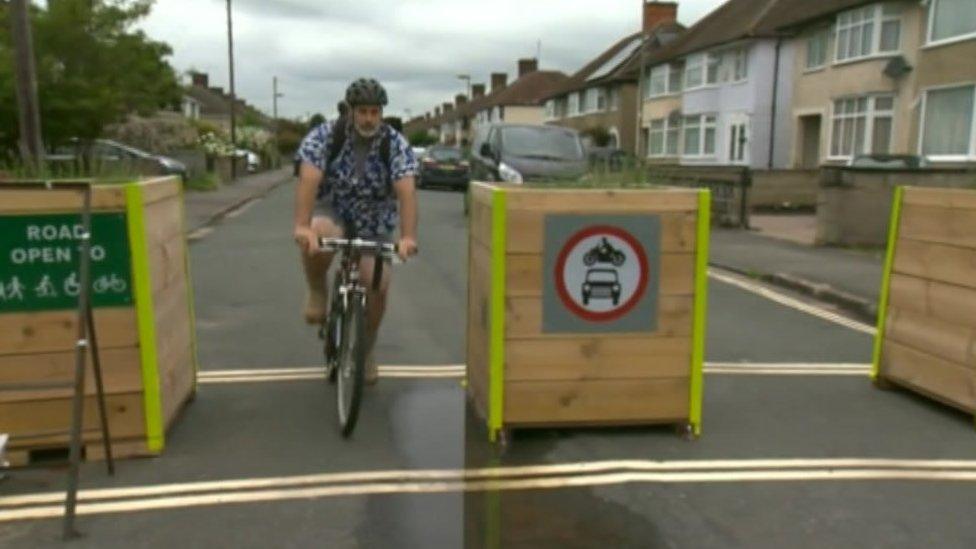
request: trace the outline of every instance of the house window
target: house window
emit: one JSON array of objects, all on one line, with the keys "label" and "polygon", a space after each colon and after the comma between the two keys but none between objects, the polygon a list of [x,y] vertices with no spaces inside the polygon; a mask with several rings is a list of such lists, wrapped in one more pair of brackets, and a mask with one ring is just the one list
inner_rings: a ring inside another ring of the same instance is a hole
[{"label": "house window", "polygon": [[928,43],[935,43],[965,38],[976,38],[976,3],[972,0],[930,0],[928,8]]},{"label": "house window", "polygon": [[974,105],[976,105],[976,85],[966,85],[957,87],[945,88],[926,91],[924,96],[921,147],[923,155],[930,156],[937,160],[941,159],[946,160],[970,158],[976,157],[976,130],[974,116]]},{"label": "house window", "polygon": [[836,51],[835,60],[838,62],[859,59],[883,53],[897,52],[900,47],[900,33],[901,5],[896,3],[880,3],[839,13],[837,20]]},{"label": "house window", "polygon": [[866,96],[841,99],[834,101],[833,110],[830,156],[834,158],[849,158],[858,154],[873,153],[890,153],[891,145],[894,101],[892,95],[885,96]]},{"label": "house window", "polygon": [[648,156],[652,157],[677,156],[680,136],[680,126],[673,121],[667,118],[650,120],[648,148]]},{"label": "house window", "polygon": [[740,48],[733,51],[732,56],[733,69],[732,71],[732,82],[741,82],[746,80],[748,76],[748,51],[744,48]]},{"label": "house window", "polygon": [[743,164],[747,162],[749,120],[747,115],[736,115],[731,117],[729,125],[729,162],[735,164]]},{"label": "house window", "polygon": [[683,69],[680,65],[674,64],[669,65],[668,82],[668,93],[673,94],[681,92],[682,88],[682,77]]},{"label": "house window", "polygon": [[607,88],[599,88],[596,90],[597,100],[597,111],[603,111],[607,110]]},{"label": "house window", "polygon": [[683,156],[689,157],[715,156],[716,131],[716,117],[711,115],[684,116],[682,131],[683,135]]},{"label": "house window", "polygon": [[578,115],[580,111],[579,97],[579,93],[570,93],[568,100],[568,115],[573,116]]},{"label": "house window", "polygon": [[550,99],[545,102],[545,118],[548,120],[552,120],[556,118],[555,111],[555,100]]},{"label": "house window", "polygon": [[656,97],[666,95],[668,92],[668,87],[669,65],[660,65],[652,69],[650,74],[649,91],[649,97]]},{"label": "house window", "polygon": [[706,55],[706,84],[716,84],[719,80],[719,69],[722,64],[724,55],[716,53],[710,53]]},{"label": "house window", "polygon": [[684,75],[684,90],[690,90],[704,86],[704,68],[705,56],[700,54],[689,57],[686,63]]},{"label": "house window", "polygon": [[619,96],[619,89],[615,87],[611,87],[609,91],[609,108],[612,112],[619,109],[620,94]]},{"label": "house window", "polygon": [[805,65],[806,69],[814,69],[822,67],[827,63],[827,52],[830,32],[829,28],[824,28],[817,31],[806,40],[806,61]]}]

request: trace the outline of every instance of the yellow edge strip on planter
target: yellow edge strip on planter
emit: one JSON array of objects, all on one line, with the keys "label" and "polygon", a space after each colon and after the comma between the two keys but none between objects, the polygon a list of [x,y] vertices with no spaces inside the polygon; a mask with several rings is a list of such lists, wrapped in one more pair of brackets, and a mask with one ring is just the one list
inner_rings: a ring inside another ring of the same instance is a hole
[{"label": "yellow edge strip on planter", "polygon": [[689,422],[695,435],[699,435],[701,430],[705,345],[708,281],[707,275],[709,251],[711,195],[709,189],[699,191],[697,226],[693,339],[693,345],[691,365]]},{"label": "yellow edge strip on planter", "polygon": [[489,438],[493,443],[496,439],[502,427],[504,398],[504,351],[505,317],[506,235],[507,211],[506,190],[497,187],[493,192],[492,211],[492,258],[491,289],[489,393],[489,409],[488,418]]},{"label": "yellow edge strip on planter", "polygon": [[147,445],[148,451],[157,452],[163,450],[164,440],[157,356],[156,334],[150,269],[146,236],[142,187],[137,183],[126,184],[127,223],[129,235],[140,349]]},{"label": "yellow edge strip on planter", "polygon": [[891,274],[893,267],[896,244],[898,237],[901,212],[904,191],[904,187],[898,186],[894,191],[890,218],[886,258],[885,260],[878,311],[877,330],[874,343],[871,377],[874,380],[878,378],[880,372],[882,348],[885,335],[890,287]]},{"label": "yellow edge strip on planter", "polygon": [[[196,392],[198,382],[197,378],[199,373],[198,348],[196,325],[194,293],[190,268],[189,257],[189,243],[185,236],[183,236],[184,248],[184,267],[187,289],[187,299],[189,314],[191,345],[191,360],[194,372],[193,381],[193,391]],[[180,181],[180,192],[179,197],[180,203],[182,225],[180,235],[187,235],[187,229],[184,187]]]}]

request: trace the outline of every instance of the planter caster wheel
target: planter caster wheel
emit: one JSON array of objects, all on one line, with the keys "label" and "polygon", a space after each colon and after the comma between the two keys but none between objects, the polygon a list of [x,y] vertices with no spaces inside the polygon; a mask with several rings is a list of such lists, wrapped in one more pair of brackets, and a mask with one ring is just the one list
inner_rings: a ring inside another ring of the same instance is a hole
[{"label": "planter caster wheel", "polygon": [[695,433],[694,426],[690,423],[684,423],[675,425],[675,431],[678,436],[687,441],[695,441],[699,439],[699,435]]}]

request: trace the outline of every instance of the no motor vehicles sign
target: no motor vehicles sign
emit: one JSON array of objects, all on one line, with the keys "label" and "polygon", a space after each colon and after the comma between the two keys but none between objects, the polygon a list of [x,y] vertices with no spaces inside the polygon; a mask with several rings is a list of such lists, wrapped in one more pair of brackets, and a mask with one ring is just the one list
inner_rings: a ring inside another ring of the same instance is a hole
[{"label": "no motor vehicles sign", "polygon": [[660,219],[656,215],[550,215],[546,217],[543,286],[543,331],[547,333],[571,333],[654,332],[657,327],[660,260]]}]

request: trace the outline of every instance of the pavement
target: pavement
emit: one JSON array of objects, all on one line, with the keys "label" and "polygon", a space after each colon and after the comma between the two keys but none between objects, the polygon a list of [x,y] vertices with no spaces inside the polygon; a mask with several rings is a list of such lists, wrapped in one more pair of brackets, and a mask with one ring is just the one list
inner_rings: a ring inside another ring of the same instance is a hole
[{"label": "pavement", "polygon": [[[168,435],[166,452],[159,458],[121,462],[116,477],[107,477],[100,463],[83,466],[79,527],[85,534],[73,547],[567,547],[815,548],[820,547],[974,547],[976,444],[970,417],[902,391],[878,391],[865,375],[872,348],[870,328],[841,318],[799,293],[774,294],[748,277],[713,276],[710,281],[703,428],[700,440],[684,440],[667,427],[614,429],[542,429],[515,432],[507,448],[489,445],[483,425],[469,409],[455,370],[465,357],[467,235],[459,193],[421,191],[421,256],[395,269],[388,314],[378,341],[381,382],[366,394],[359,427],[349,441],[337,435],[333,391],[311,372],[323,361],[315,331],[301,322],[302,280],[289,229],[293,193],[281,186],[224,219],[190,246],[201,368],[198,394]],[[17,470],[0,488],[0,547],[60,547],[59,497],[63,497],[63,470]]]},{"label": "pavement", "polygon": [[190,234],[216,222],[228,213],[252,200],[262,197],[279,185],[293,181],[291,165],[278,169],[240,177],[234,183],[221,185],[216,190],[187,192],[185,196],[187,230]]},{"label": "pavement", "polygon": [[[712,232],[710,264],[769,283],[803,293],[841,307],[865,322],[874,323],[876,319],[885,251],[821,247],[800,243],[794,223],[782,218],[766,224],[763,232],[734,229],[715,228]],[[808,219],[800,217],[799,224],[808,224]]]}]

